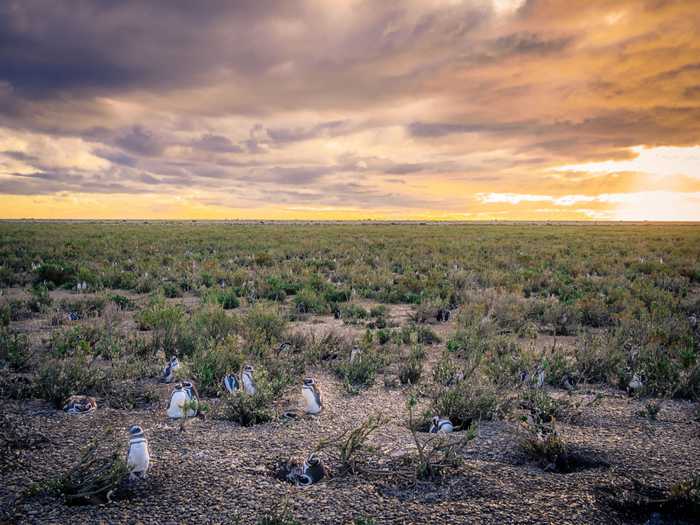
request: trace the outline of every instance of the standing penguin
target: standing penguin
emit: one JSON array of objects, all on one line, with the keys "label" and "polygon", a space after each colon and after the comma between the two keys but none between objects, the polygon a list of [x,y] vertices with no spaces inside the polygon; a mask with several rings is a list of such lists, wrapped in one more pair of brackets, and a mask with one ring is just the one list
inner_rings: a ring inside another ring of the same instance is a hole
[{"label": "standing penguin", "polygon": [[429,432],[432,433],[450,433],[454,431],[454,427],[450,420],[446,418],[441,418],[438,416],[433,416],[432,423]]},{"label": "standing penguin", "polygon": [[535,378],[535,387],[538,388],[543,388],[545,381],[545,371],[544,367],[540,365],[537,370],[536,373],[537,371]]},{"label": "standing penguin", "polygon": [[150,456],[147,442],[142,428],[137,425],[129,427],[129,447],[127,455],[127,464],[129,471],[129,479],[132,480],[138,478],[145,478],[150,464]]},{"label": "standing penguin", "polygon": [[238,379],[235,374],[228,374],[223,378],[223,383],[226,390],[230,393],[234,393],[240,389],[240,384]]},{"label": "standing penguin", "polygon": [[171,395],[170,402],[167,411],[168,417],[175,419],[186,417],[192,417],[196,415],[196,413],[193,409],[188,409],[186,414],[183,407],[191,400],[189,392],[185,390],[182,384],[176,384]]},{"label": "standing penguin", "polygon": [[361,349],[356,345],[354,345],[351,351],[350,358],[350,363],[353,363],[356,359],[360,357],[362,353],[362,349]]},{"label": "standing penguin", "polygon": [[171,383],[174,378],[174,373],[180,366],[179,362],[176,356],[172,356],[170,360],[163,370],[163,381],[166,383]]},{"label": "standing penguin", "polygon": [[313,414],[315,415],[320,413],[322,409],[321,393],[314,379],[312,378],[305,378],[303,382],[302,393],[305,403],[305,410],[307,414]]},{"label": "standing penguin", "polygon": [[243,384],[243,388],[246,393],[250,395],[255,395],[256,391],[256,387],[255,382],[253,376],[254,368],[250,365],[246,365],[243,370],[241,378]]},{"label": "standing penguin", "polygon": [[189,381],[186,381],[182,383],[183,390],[187,393],[189,401],[198,401],[198,394],[196,388],[193,383]]}]

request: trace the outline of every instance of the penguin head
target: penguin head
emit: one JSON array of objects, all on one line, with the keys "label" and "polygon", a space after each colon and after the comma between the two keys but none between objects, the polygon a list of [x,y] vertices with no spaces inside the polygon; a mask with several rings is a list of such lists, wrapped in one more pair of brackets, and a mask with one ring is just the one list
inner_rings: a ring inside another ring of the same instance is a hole
[{"label": "penguin head", "polygon": [[433,425],[437,426],[438,425],[440,421],[440,417],[438,416],[434,416],[432,419],[432,421]]},{"label": "penguin head", "polygon": [[174,390],[177,391],[183,390],[184,385],[182,383],[178,383],[174,385]]},{"label": "penguin head", "polygon": [[305,378],[303,381],[304,386],[312,386],[316,385],[316,382],[314,378],[308,377],[309,378]]},{"label": "penguin head", "polygon": [[189,389],[187,388],[192,388],[193,386],[192,382],[188,381],[186,381],[181,384],[182,388]]},{"label": "penguin head", "polygon": [[307,459],[306,461],[307,465],[312,466],[318,465],[320,463],[320,459],[316,455],[312,453]]},{"label": "penguin head", "polygon": [[178,358],[177,357],[173,355],[170,359],[170,363],[173,364],[178,362]]},{"label": "penguin head", "polygon": [[130,435],[134,436],[136,435],[143,434],[143,429],[138,425],[134,425],[130,427],[128,431]]},{"label": "penguin head", "polygon": [[278,349],[278,352],[288,351],[291,347],[291,344],[288,342],[285,342],[281,343]]},{"label": "penguin head", "polygon": [[245,365],[243,369],[243,373],[246,374],[252,374],[254,370],[252,365]]}]

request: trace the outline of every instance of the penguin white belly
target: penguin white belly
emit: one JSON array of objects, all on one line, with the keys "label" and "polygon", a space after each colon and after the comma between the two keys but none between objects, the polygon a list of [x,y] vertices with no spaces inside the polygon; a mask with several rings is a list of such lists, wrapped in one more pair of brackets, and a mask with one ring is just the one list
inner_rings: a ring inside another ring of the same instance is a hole
[{"label": "penguin white belly", "polygon": [[256,391],[255,385],[254,384],[252,380],[246,375],[243,378],[244,391],[250,395],[255,395]]},{"label": "penguin white belly", "polygon": [[145,440],[133,442],[130,445],[127,461],[127,464],[130,474],[138,474],[145,475],[148,470],[150,462],[150,458],[148,446]]},{"label": "penguin white belly", "polygon": [[305,409],[307,413],[314,414],[318,414],[321,410],[321,408],[317,401],[313,391],[311,389],[303,388],[302,392],[306,405]]},{"label": "penguin white belly", "polygon": [[453,432],[454,428],[450,421],[446,421],[448,422],[443,422],[439,425],[437,433],[449,433]]},{"label": "penguin white belly", "polygon": [[169,407],[167,411],[167,415],[171,418],[180,418],[184,417],[184,412],[183,408],[184,404],[188,402],[188,397],[186,392],[182,391],[177,391],[172,394]]}]

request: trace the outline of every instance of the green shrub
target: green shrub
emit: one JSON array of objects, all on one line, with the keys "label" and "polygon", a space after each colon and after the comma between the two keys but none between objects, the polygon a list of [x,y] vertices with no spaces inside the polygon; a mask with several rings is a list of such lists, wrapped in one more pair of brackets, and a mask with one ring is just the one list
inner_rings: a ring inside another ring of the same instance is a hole
[{"label": "green shrub", "polygon": [[91,367],[88,356],[81,354],[59,360],[55,359],[48,361],[40,368],[35,386],[36,395],[41,398],[51,402],[58,408],[62,407],[64,401],[71,395],[86,395],[105,381],[105,372],[98,368]]},{"label": "green shrub", "polygon": [[336,366],[335,370],[338,377],[342,379],[348,391],[355,393],[358,389],[371,387],[374,382],[375,377],[381,363],[379,356],[373,350],[365,350],[351,362],[348,360]]},{"label": "green shrub", "polygon": [[493,388],[489,386],[465,382],[461,382],[440,392],[433,402],[429,411],[425,416],[429,418],[435,415],[449,418],[454,425],[466,428],[474,421],[491,419],[497,416],[503,408]]},{"label": "green shrub", "polygon": [[302,314],[314,313],[315,314],[327,314],[329,311],[329,305],[327,301],[313,289],[307,287],[302,289],[294,296],[294,303],[296,312]]},{"label": "green shrub", "polygon": [[228,310],[238,308],[240,305],[240,301],[234,289],[230,288],[222,289],[211,290],[206,296],[206,301],[215,303],[220,305],[224,310]]},{"label": "green shrub", "polygon": [[200,348],[192,354],[190,362],[191,371],[201,394],[212,395],[221,390],[220,385],[224,376],[229,373],[235,373],[242,368],[245,357],[237,347],[237,343],[234,338],[229,338],[210,347]]},{"label": "green shrub", "polygon": [[36,282],[40,283],[43,282],[49,283],[55,287],[59,287],[74,282],[76,277],[76,269],[71,265],[64,262],[44,262],[36,270]]},{"label": "green shrub", "polygon": [[262,304],[258,303],[249,310],[242,321],[242,328],[250,351],[257,355],[264,355],[278,341],[282,340],[286,327],[287,322],[276,307],[269,307]]},{"label": "green shrub", "polygon": [[6,367],[18,372],[25,370],[27,368],[32,355],[29,340],[26,335],[11,332],[8,328],[0,328],[0,368]]},{"label": "green shrub", "polygon": [[217,411],[217,418],[236,422],[246,427],[271,421],[275,415],[271,405],[275,397],[265,369],[256,368],[254,374],[256,385],[256,393],[252,396],[241,390],[231,393],[226,393],[222,399]]}]

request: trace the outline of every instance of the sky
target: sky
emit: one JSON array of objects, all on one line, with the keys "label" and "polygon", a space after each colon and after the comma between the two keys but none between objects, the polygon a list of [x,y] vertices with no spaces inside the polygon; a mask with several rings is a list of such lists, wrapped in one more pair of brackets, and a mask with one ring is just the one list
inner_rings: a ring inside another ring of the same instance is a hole
[{"label": "sky", "polygon": [[691,220],[700,220],[700,7],[697,0],[279,0],[207,0],[5,0],[0,3],[0,218],[140,219]]}]

